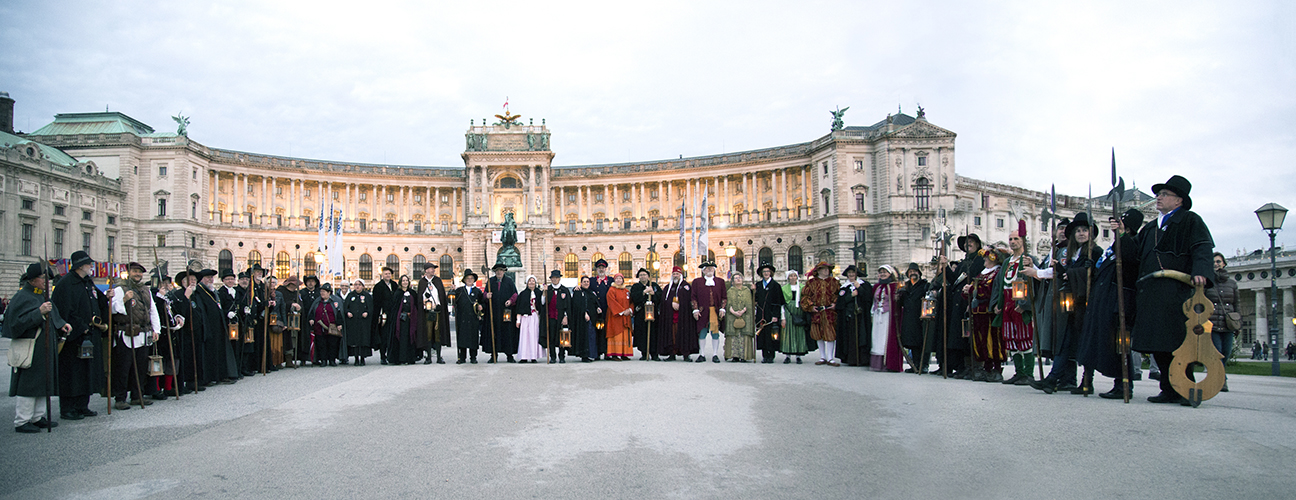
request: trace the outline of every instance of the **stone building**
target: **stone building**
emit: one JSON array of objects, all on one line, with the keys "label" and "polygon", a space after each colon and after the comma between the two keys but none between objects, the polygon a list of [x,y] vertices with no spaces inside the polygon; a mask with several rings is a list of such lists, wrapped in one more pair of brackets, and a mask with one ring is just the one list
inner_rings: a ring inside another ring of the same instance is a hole
[{"label": "stone building", "polygon": [[[1,218],[7,228],[28,220],[37,234],[61,224],[85,227],[94,259],[152,262],[154,251],[172,274],[185,265],[239,269],[257,261],[280,276],[314,274],[326,258],[318,247],[318,229],[331,210],[343,233],[341,270],[346,278],[372,279],[384,264],[409,274],[427,260],[436,260],[444,277],[460,276],[465,266],[479,269],[494,262],[502,219],[511,212],[518,224],[525,272],[541,276],[545,269],[561,269],[569,277],[590,273],[593,261],[606,258],[614,272],[632,273],[641,266],[665,274],[678,262],[694,274],[701,259],[716,259],[722,270],[750,272],[761,262],[770,261],[779,269],[808,270],[817,262],[906,265],[915,261],[930,269],[939,233],[978,233],[986,243],[1005,242],[1017,216],[1028,221],[1030,247],[1037,253],[1048,249],[1048,234],[1041,216],[1046,193],[962,176],[956,172],[955,133],[930,123],[921,108],[915,117],[897,113],[868,126],[839,126],[808,142],[733,153],[656,161],[574,166],[554,165],[548,125],[510,115],[493,124],[472,122],[466,133],[461,167],[380,165],[268,155],[208,147],[180,133],[161,132],[120,112],[58,114],[48,126],[12,139],[0,153],[6,173]],[[76,194],[76,206],[93,206],[91,225],[54,214],[58,200]],[[18,273],[21,249],[0,245],[4,277]],[[1087,208],[1087,198],[1059,196],[1058,211],[1067,218]],[[693,250],[693,228],[705,222],[707,229],[706,257]],[[35,195],[19,193],[19,177],[43,183]],[[46,152],[43,160],[25,159],[23,143]],[[1146,205],[1147,195],[1135,191],[1129,201]],[[1095,199],[1095,211],[1110,213],[1103,199]],[[681,253],[680,223],[689,232]],[[29,198],[35,205],[25,212],[19,205]]]}]

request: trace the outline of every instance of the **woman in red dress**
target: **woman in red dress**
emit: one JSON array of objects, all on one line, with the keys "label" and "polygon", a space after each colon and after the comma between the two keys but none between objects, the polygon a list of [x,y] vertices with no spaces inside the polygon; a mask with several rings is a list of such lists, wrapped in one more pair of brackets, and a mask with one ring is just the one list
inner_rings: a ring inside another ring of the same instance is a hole
[{"label": "woman in red dress", "polygon": [[624,277],[620,274],[616,274],[612,285],[609,289],[607,295],[608,310],[606,312],[606,333],[608,341],[608,357],[620,360],[628,360],[633,354],[631,339],[633,307],[630,302],[629,291],[624,285]]}]

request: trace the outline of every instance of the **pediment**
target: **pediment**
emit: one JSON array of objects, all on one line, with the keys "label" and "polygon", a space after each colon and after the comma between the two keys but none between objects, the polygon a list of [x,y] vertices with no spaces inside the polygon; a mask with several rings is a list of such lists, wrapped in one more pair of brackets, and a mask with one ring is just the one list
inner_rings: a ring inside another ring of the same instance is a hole
[{"label": "pediment", "polygon": [[899,129],[891,134],[892,137],[929,138],[956,137],[955,133],[949,130],[933,125],[928,122],[920,120]]}]

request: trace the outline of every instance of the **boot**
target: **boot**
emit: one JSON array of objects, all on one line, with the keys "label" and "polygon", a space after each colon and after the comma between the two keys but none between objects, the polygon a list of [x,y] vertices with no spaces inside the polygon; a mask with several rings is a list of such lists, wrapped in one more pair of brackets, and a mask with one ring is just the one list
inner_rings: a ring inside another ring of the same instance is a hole
[{"label": "boot", "polygon": [[1099,394],[1099,397],[1106,399],[1124,399],[1124,390],[1122,380],[1116,379],[1113,388],[1107,392]]},{"label": "boot", "polygon": [[1080,385],[1071,390],[1071,394],[1082,395],[1086,397],[1094,393],[1093,386],[1093,372],[1086,369],[1082,378]]}]

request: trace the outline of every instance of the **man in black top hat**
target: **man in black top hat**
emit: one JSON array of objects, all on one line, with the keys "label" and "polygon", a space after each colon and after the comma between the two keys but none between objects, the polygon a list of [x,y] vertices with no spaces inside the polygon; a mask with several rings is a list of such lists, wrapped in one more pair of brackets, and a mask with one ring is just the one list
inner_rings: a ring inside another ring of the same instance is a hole
[{"label": "man in black top hat", "polygon": [[465,267],[462,285],[455,290],[453,295],[456,331],[456,342],[458,353],[457,364],[464,364],[471,353],[470,362],[475,365],[483,326],[482,317],[485,299],[480,289],[475,286],[478,276],[469,268]]},{"label": "man in black top hat", "polygon": [[52,292],[51,300],[58,308],[63,318],[72,328],[64,343],[65,347],[58,355],[58,375],[61,417],[65,420],[76,420],[98,414],[88,408],[90,395],[104,386],[103,361],[95,365],[95,360],[102,360],[102,330],[92,325],[102,325],[106,322],[108,297],[97,289],[93,280],[93,268],[95,263],[84,250],[72,253],[70,271],[60,280]]},{"label": "man in black top hat", "polygon": [[762,352],[762,363],[771,364],[780,348],[778,338],[782,326],[779,322],[783,307],[786,303],[781,285],[772,279],[776,268],[770,263],[766,262],[761,264],[757,271],[758,277],[753,285],[754,289],[753,299],[755,308],[753,320],[757,326],[757,348]]},{"label": "man in black top hat", "polygon": [[[394,331],[399,307],[402,299],[402,294],[398,292],[399,284],[393,280],[394,271],[390,268],[384,266],[381,270],[381,279],[374,285],[372,293],[375,308],[371,330],[371,340],[379,351],[381,365],[387,365],[387,340]],[[303,294],[302,299],[304,303],[308,295]],[[308,352],[304,349],[298,352]]]},{"label": "man in black top hat", "polygon": [[505,309],[511,309],[516,297],[517,290],[512,279],[505,275],[507,268],[503,263],[497,263],[491,268],[495,275],[490,278],[486,284],[485,298],[490,304],[491,323],[488,327],[493,334],[482,336],[482,349],[492,353],[490,363],[496,362],[499,354],[505,354],[509,363],[515,363],[514,355],[517,350],[518,339],[513,321],[504,321],[503,316]]},{"label": "man in black top hat", "polygon": [[[591,319],[597,324],[606,324],[604,319],[607,309],[607,294],[613,283],[613,278],[608,275],[608,262],[603,259],[599,259],[594,263],[595,275],[591,278],[590,289],[597,299],[596,313],[599,317]],[[590,353],[591,358],[598,359],[607,353],[607,339],[605,329],[596,329],[596,342],[598,349],[598,353]]]},{"label": "man in black top hat", "polygon": [[[16,397],[15,430],[21,433],[34,433],[59,425],[49,419],[49,397],[57,396],[57,385],[51,393],[51,371],[55,367],[50,358],[51,340],[71,332],[71,325],[63,321],[58,307],[44,298],[49,278],[44,262],[31,263],[20,278],[21,287],[11,299],[0,336],[11,339],[36,339],[32,351],[30,366],[26,368],[13,368],[10,382],[9,397]],[[45,333],[44,328],[47,317],[53,329]]]},{"label": "man in black top hat", "polygon": [[655,297],[661,292],[661,287],[650,279],[650,274],[647,269],[641,268],[636,272],[637,282],[630,288],[630,299],[634,309],[632,328],[632,337],[635,347],[641,351],[641,360],[648,360],[650,355],[653,360],[659,360],[657,353],[649,353],[650,324],[645,320],[645,306],[650,298]]},{"label": "man in black top hat", "polygon": [[[1138,233],[1139,271],[1137,311],[1132,334],[1132,349],[1151,354],[1163,371],[1170,369],[1174,351],[1184,342],[1186,317],[1183,311],[1183,303],[1195,293],[1193,287],[1169,278],[1148,278],[1152,273],[1162,270],[1180,271],[1189,275],[1194,286],[1213,287],[1214,272],[1212,265],[1213,239],[1204,221],[1192,211],[1191,182],[1175,174],[1165,183],[1152,186],[1159,216],[1145,225]],[[1160,378],[1161,393],[1147,399],[1155,403],[1185,403],[1187,399],[1175,392],[1171,384],[1171,375],[1165,371]],[[1190,380],[1194,378],[1190,369],[1187,374]]]},{"label": "man in black top hat", "polygon": [[[572,326],[569,321],[569,310],[571,306],[571,290],[561,284],[562,272],[555,269],[550,272],[549,279],[549,284],[545,286],[540,302],[541,314],[544,319],[541,323],[542,330],[541,342],[548,350],[549,363],[565,363],[565,358],[571,342],[570,331]],[[569,328],[568,345],[561,345],[561,332],[564,327]]]},{"label": "man in black top hat", "polygon": [[432,355],[435,350],[435,362],[439,364],[445,364],[440,351],[442,347],[447,347],[451,346],[449,325],[448,300],[447,295],[443,282],[437,274],[438,265],[434,262],[428,262],[423,265],[423,275],[418,281],[417,291],[424,308],[423,320],[418,326],[417,347],[428,352],[424,364],[429,364],[433,362]]}]

